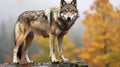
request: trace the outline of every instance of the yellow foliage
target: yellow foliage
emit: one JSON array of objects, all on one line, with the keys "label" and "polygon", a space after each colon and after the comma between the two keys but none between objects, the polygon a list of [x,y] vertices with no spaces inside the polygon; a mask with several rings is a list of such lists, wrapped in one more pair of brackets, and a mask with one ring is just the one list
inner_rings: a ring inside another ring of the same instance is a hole
[{"label": "yellow foliage", "polygon": [[90,11],[85,11],[88,13],[85,13],[85,20],[84,18],[83,23],[85,27],[85,32],[83,36],[82,35],[83,42],[85,46],[84,48],[79,48],[79,49],[75,51],[78,55],[79,58],[83,60],[91,66],[88,67],[106,67],[107,64],[110,67],[119,67],[120,65],[120,35],[120,9],[114,10],[114,9],[110,3],[109,4],[109,0],[96,0],[92,8],[92,10],[96,11],[96,13],[92,14],[88,12]]},{"label": "yellow foliage", "polygon": [[94,52],[95,50],[95,48],[91,47],[87,48],[87,51],[90,52]]},{"label": "yellow foliage", "polygon": [[86,60],[90,59],[90,55],[87,53],[83,53],[85,54],[80,55],[80,57]]}]

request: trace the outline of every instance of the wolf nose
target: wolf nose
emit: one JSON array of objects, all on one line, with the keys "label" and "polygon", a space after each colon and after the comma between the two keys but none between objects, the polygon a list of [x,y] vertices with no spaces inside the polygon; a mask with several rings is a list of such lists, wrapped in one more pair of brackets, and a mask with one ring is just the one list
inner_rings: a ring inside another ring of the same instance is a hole
[{"label": "wolf nose", "polygon": [[72,19],[69,17],[67,17],[67,20],[70,21]]}]

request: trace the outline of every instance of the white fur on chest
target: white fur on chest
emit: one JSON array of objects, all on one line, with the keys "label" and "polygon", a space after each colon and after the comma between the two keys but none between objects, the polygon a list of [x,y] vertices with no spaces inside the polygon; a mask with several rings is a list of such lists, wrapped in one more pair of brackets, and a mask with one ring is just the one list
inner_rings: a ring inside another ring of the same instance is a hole
[{"label": "white fur on chest", "polygon": [[63,32],[58,28],[57,27],[55,32],[57,36],[58,35],[59,35]]}]

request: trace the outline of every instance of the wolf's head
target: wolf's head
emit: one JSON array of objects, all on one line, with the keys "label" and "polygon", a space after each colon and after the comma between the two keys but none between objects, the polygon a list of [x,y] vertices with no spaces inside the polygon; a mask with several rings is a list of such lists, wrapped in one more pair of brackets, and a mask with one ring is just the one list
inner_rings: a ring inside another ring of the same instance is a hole
[{"label": "wolf's head", "polygon": [[68,21],[74,20],[77,16],[78,18],[78,12],[77,5],[77,1],[75,0],[73,0],[69,3],[68,4],[65,0],[61,0],[60,11],[60,16],[63,20]]}]

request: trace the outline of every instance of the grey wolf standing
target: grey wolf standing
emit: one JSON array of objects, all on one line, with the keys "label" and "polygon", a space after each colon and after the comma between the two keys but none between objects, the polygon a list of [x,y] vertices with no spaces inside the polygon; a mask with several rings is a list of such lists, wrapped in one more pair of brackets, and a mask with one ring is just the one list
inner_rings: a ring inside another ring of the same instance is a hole
[{"label": "grey wolf standing", "polygon": [[55,48],[54,43],[56,38],[58,42],[59,52],[58,50],[59,56],[63,61],[64,62],[69,61],[68,59],[64,57],[62,49],[63,45],[63,39],[64,35],[68,33],[69,30],[75,22],[78,17],[79,13],[78,15],[77,2],[78,1],[74,0],[70,2],[69,3],[63,0],[61,0],[61,2],[60,7],[52,8],[46,10],[34,11],[28,11],[24,12],[19,16],[17,21],[15,25],[14,31],[15,37],[15,46],[13,52],[13,63],[18,63],[18,58],[20,61],[23,56],[24,55],[27,62],[29,63],[33,63],[34,62],[30,60],[28,56],[28,50],[34,38],[35,34],[42,35],[44,37],[49,37],[50,43],[50,54],[52,62],[58,62],[54,53],[55,53]]}]

